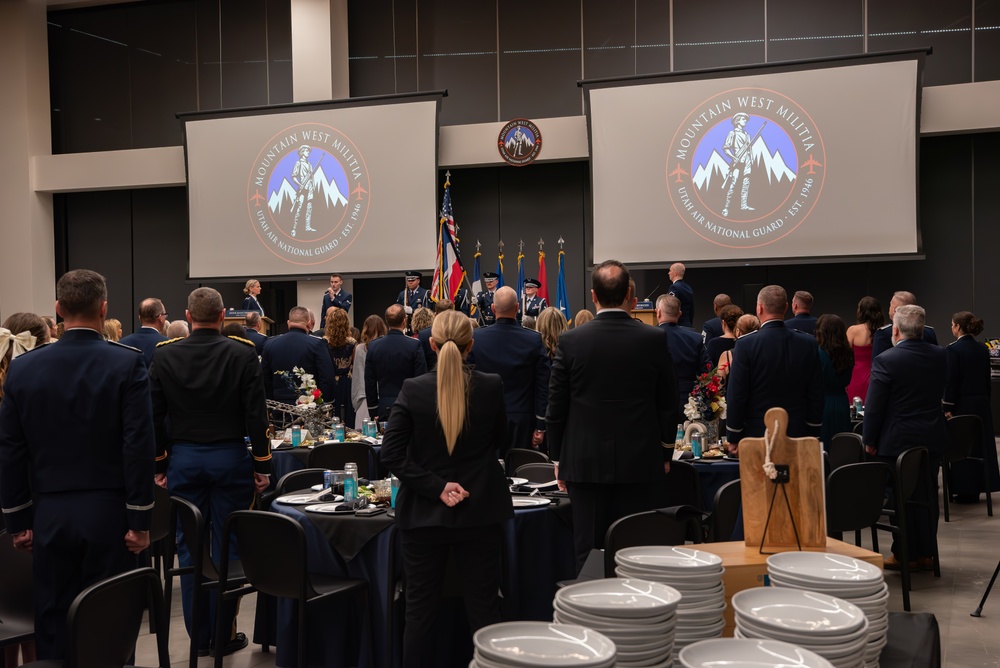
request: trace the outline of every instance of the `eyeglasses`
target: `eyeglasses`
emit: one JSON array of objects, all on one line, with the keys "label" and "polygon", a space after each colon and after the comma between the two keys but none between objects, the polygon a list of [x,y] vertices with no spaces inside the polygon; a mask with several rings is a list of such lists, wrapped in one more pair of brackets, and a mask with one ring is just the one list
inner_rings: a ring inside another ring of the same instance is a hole
[{"label": "eyeglasses", "polygon": [[162,312],[164,313],[159,314],[165,318],[169,317],[167,312]]}]

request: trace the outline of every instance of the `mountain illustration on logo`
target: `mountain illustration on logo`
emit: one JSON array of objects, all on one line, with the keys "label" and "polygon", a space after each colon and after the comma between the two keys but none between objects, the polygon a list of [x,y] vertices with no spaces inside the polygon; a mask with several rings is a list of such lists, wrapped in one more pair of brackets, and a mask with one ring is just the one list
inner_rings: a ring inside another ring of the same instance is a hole
[{"label": "mountain illustration on logo", "polygon": [[511,155],[519,155],[527,153],[534,146],[535,142],[529,132],[522,132],[518,138],[516,134],[511,134],[504,146]]},{"label": "mountain illustration on logo", "polygon": [[[792,182],[796,180],[796,172],[789,168],[779,150],[771,153],[763,137],[759,137],[751,148],[751,154],[752,166],[756,171],[762,168],[767,177],[769,184],[780,183],[783,179]],[[717,150],[713,150],[706,162],[697,166],[692,175],[692,182],[701,191],[705,191],[712,185],[713,177],[717,177],[720,185],[722,181],[730,171],[730,164],[724,156]]]},{"label": "mountain illustration on logo", "polygon": [[[312,179],[315,202],[324,201],[327,208],[347,205],[347,199],[341,192],[334,178],[328,179],[321,165],[315,169]],[[281,180],[280,186],[276,189],[272,190],[268,198],[268,206],[272,214],[281,213],[284,208],[290,209],[294,202],[298,191],[290,179],[286,177]]]}]

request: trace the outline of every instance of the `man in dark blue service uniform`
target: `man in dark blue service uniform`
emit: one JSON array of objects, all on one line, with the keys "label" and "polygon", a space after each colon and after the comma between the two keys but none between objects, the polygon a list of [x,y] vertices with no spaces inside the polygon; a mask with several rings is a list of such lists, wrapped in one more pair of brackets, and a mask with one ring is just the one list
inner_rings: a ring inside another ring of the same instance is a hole
[{"label": "man in dark blue service uniform", "polygon": [[817,318],[812,316],[810,312],[813,304],[813,297],[809,292],[803,291],[796,291],[793,296],[791,305],[793,317],[785,321],[786,326],[791,328],[814,336]]},{"label": "man in dark blue service uniform", "polygon": [[141,302],[138,314],[141,325],[140,329],[134,333],[124,337],[120,341],[123,345],[127,345],[142,351],[147,369],[151,362],[154,351],[158,343],[167,339],[163,332],[167,317],[167,313],[161,301],[155,298],[147,298]]},{"label": "man in dark blue service uniform", "polygon": [[678,323],[680,326],[693,327],[694,305],[694,295],[693,290],[690,285],[683,281],[686,270],[685,265],[679,262],[671,264],[668,273],[671,284],[667,293],[677,298],[680,302],[681,308],[681,315]]},{"label": "man in dark blue service uniform", "polygon": [[149,379],[142,355],[134,349],[104,340],[101,333],[108,306],[105,278],[89,270],[73,270],[58,280],[56,311],[64,319],[66,332],[56,345],[42,346],[11,360],[0,410],[0,486],[4,520],[16,548],[33,552],[35,635],[38,659],[64,659],[66,650],[66,615],[72,600],[87,586],[137,566],[134,555],[147,548],[153,503],[154,443]]},{"label": "man in dark blue service uniform", "polygon": [[295,404],[299,394],[288,386],[284,378],[277,373],[283,371],[291,372],[296,367],[302,368],[306,373],[313,375],[319,389],[326,401],[332,401],[335,389],[335,373],[325,340],[310,335],[310,327],[315,322],[308,309],[300,305],[290,309],[287,322],[288,332],[282,335],[270,338],[264,348],[260,362],[263,375],[267,399],[287,404]]},{"label": "man in dark blue service uniform", "polygon": [[684,409],[698,376],[710,370],[709,358],[699,333],[691,328],[678,326],[678,321],[682,313],[679,300],[671,295],[661,295],[657,300],[655,313],[660,328],[666,331],[671,355],[675,369],[678,385],[678,419],[684,419]]},{"label": "man in dark blue service uniform", "polygon": [[481,322],[484,326],[490,326],[496,322],[496,317],[492,309],[493,300],[498,284],[498,274],[491,272],[484,272],[482,275],[486,290],[477,295],[477,306],[482,319]]},{"label": "man in dark blue service uniform", "polygon": [[401,389],[404,380],[422,375],[427,372],[426,361],[419,341],[405,335],[406,315],[402,306],[397,304],[389,306],[385,313],[385,320],[388,327],[388,335],[369,342],[365,366],[365,393],[369,414],[377,417],[378,421],[387,421],[391,410]]},{"label": "man in dark blue service uniform", "polygon": [[405,289],[400,292],[396,299],[396,303],[402,305],[407,316],[411,316],[414,311],[421,307],[429,306],[430,302],[430,296],[428,291],[419,285],[422,278],[422,273],[418,271],[407,271],[405,275]]},{"label": "man in dark blue service uniform", "polygon": [[722,322],[720,316],[721,310],[726,306],[732,303],[730,296],[721,292],[713,299],[713,310],[716,316],[704,322],[701,334],[703,342],[707,347],[710,341],[716,338],[723,336]]},{"label": "man in dark blue service uniform", "polygon": [[525,315],[535,318],[548,306],[546,299],[537,295],[538,290],[541,286],[541,282],[534,278],[527,278],[524,284],[524,294],[521,312]]},{"label": "man in dark blue service uniform", "polygon": [[353,296],[345,290],[342,289],[343,281],[340,274],[331,274],[330,279],[330,286],[324,294],[322,303],[320,329],[324,331],[326,323],[326,315],[330,307],[335,306],[349,312],[352,304]]},{"label": "man in dark blue service uniform", "polygon": [[[889,306],[889,324],[885,325],[874,333],[872,345],[872,355],[873,359],[893,346],[892,339],[892,322],[896,309],[905,305],[916,305],[916,298],[914,293],[906,291],[896,291],[890,301]],[[924,325],[922,336],[923,340],[934,345],[939,345],[934,327]]]},{"label": "man in dark blue service uniform", "polygon": [[537,448],[543,444],[551,364],[540,336],[537,332],[521,327],[515,320],[518,305],[517,296],[511,287],[502,287],[496,291],[492,305],[496,318],[494,327],[476,329],[474,333],[474,347],[467,360],[479,371],[498,374],[503,382],[508,425],[505,451],[511,448]]},{"label": "man in dark blue service uniform", "polygon": [[[268,487],[271,462],[264,384],[254,345],[246,339],[222,336],[220,332],[226,314],[221,295],[215,289],[198,288],[189,295],[186,315],[193,328],[188,338],[164,342],[157,348],[150,374],[157,447],[156,482],[174,494],[197,505],[211,531],[211,555],[217,562],[222,548],[220,533],[225,518],[235,510],[250,508],[255,493]],[[215,594],[201,598],[198,614],[202,624],[192,629],[192,576],[181,577],[184,618],[189,633],[194,636],[200,656],[218,647],[218,639],[212,639]],[[248,641],[244,633],[236,633],[234,620],[231,635],[222,640],[225,654],[244,648]],[[178,564],[190,566],[191,558],[184,534],[178,531]],[[223,613],[235,620],[235,601]],[[232,542],[231,559],[238,559],[238,550]],[[252,453],[246,448],[246,437],[250,439]]]},{"label": "man in dark blue service uniform", "polygon": [[727,387],[727,427],[729,444],[737,444],[742,437],[763,437],[765,432],[764,415],[772,407],[782,407],[790,414],[787,432],[789,437],[820,436],[824,403],[820,360],[816,340],[810,336],[786,327],[782,318],[787,308],[787,294],[781,286],[771,285],[762,289],[757,296],[756,315],[762,324],[759,330],[741,337],[736,343]]},{"label": "man in dark blue service uniform", "polygon": [[259,313],[254,311],[248,313],[245,317],[244,329],[246,333],[246,338],[253,342],[258,354],[262,354],[264,346],[269,338],[261,332],[263,326],[263,322]]}]

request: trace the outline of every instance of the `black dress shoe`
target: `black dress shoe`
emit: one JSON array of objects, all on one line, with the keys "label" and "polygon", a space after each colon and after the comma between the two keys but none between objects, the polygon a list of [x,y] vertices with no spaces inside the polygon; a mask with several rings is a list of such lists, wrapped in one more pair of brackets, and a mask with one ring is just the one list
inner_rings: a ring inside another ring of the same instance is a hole
[{"label": "black dress shoe", "polygon": [[[227,656],[248,646],[248,637],[243,633],[238,631],[233,639],[228,642],[223,649],[223,656]],[[216,652],[215,648],[212,648],[209,653],[212,657],[216,656]]]}]

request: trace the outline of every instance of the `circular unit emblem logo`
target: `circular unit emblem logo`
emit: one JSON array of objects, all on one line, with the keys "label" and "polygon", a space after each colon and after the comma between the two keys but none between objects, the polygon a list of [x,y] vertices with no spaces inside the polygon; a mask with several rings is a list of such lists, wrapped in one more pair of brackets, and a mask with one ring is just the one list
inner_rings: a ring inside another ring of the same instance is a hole
[{"label": "circular unit emblem logo", "polygon": [[350,246],[361,232],[370,208],[370,176],[361,151],[348,137],[333,127],[316,123],[292,125],[275,135],[261,149],[254,162],[248,179],[247,198],[249,220],[262,245],[279,258],[298,265],[316,265],[336,257]]},{"label": "circular unit emblem logo", "polygon": [[826,154],[820,132],[805,109],[781,93],[761,88],[740,88],[717,94],[693,109],[672,138],[666,165],[666,184],[673,207],[691,230],[711,243],[730,248],[756,248],[772,243],[789,234],[806,220],[820,199],[825,176]]},{"label": "circular unit emblem logo", "polygon": [[499,133],[497,142],[499,154],[505,162],[514,166],[524,166],[533,162],[538,156],[542,147],[542,137],[539,129],[532,121],[525,119],[514,119],[505,124]]}]

